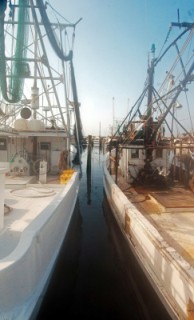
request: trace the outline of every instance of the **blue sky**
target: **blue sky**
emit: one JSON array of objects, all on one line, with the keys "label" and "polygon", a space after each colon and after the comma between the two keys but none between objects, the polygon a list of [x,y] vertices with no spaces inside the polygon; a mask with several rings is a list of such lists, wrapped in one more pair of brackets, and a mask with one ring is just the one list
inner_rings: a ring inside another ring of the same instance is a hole
[{"label": "blue sky", "polygon": [[78,95],[81,106],[81,116],[85,135],[91,134],[98,135],[101,127],[101,135],[110,135],[113,123],[113,118],[119,121],[123,119],[142,91],[146,77],[148,56],[152,43],[155,43],[157,56],[165,40],[171,22],[177,21],[177,9],[179,9],[181,21],[194,22],[194,0],[82,0],[50,0],[49,3],[67,19],[73,23],[82,18],[82,21],[77,25],[74,50],[74,65],[78,91]]}]

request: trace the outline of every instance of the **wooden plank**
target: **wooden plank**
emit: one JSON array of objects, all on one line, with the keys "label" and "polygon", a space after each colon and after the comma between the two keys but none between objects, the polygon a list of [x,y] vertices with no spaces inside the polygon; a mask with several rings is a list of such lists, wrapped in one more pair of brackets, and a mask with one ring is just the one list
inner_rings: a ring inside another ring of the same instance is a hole
[{"label": "wooden plank", "polygon": [[168,191],[170,192],[153,193],[155,192],[151,193],[151,194],[160,204],[166,208],[182,208],[180,209],[194,208],[194,197],[193,193],[189,192],[172,192]]}]

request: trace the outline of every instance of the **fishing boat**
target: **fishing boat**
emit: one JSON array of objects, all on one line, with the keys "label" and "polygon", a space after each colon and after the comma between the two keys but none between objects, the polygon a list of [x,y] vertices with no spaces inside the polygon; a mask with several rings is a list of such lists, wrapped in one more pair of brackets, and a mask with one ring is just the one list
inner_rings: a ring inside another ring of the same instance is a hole
[{"label": "fishing boat", "polygon": [[[119,129],[112,138],[114,144],[110,142],[108,151],[104,165],[104,190],[115,218],[131,250],[164,306],[172,319],[194,319],[194,193],[194,159],[193,155],[194,147],[194,133],[192,123],[192,109],[190,109],[189,101],[193,102],[194,68],[193,43],[194,23],[181,22],[179,20],[171,25],[159,55],[156,57],[155,45],[152,45],[148,60],[147,77],[143,91],[123,121]],[[162,76],[164,80],[161,85]]]},{"label": "fishing boat", "polygon": [[82,127],[74,69],[73,58],[73,47],[77,23],[71,23],[66,20],[47,2],[30,0],[22,0],[10,1],[2,0],[0,4],[0,280],[1,284],[0,295],[0,319],[35,319],[43,298],[71,220],[77,199],[79,187],[79,179],[81,171],[80,161],[82,134]]}]

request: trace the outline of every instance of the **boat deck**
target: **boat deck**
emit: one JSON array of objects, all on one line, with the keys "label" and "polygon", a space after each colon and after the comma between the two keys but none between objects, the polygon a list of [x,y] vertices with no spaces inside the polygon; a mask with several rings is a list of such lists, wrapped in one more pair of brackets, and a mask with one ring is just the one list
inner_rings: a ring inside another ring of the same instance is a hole
[{"label": "boat deck", "polygon": [[121,189],[130,200],[156,228],[158,231],[169,244],[175,248],[180,255],[194,267],[194,194],[190,191],[180,186],[167,190],[157,190],[141,188],[133,188],[126,184],[121,177],[119,184]]},{"label": "boat deck", "polygon": [[0,259],[4,258],[12,252],[16,247],[19,241],[23,231],[29,226],[31,222],[35,220],[40,214],[57,195],[60,191],[62,187],[59,183],[58,186],[56,183],[43,185],[39,184],[30,184],[35,179],[27,177],[6,177],[5,190],[5,196],[4,201],[5,205],[4,226],[0,233]]}]

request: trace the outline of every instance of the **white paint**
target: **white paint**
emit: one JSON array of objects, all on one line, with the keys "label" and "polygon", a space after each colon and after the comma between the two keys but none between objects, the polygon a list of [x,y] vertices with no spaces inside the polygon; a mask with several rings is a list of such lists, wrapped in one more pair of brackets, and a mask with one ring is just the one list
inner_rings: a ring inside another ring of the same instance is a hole
[{"label": "white paint", "polygon": [[[6,237],[13,241],[11,251],[0,260],[0,319],[12,320],[11,319],[28,320],[38,307],[43,297],[44,292],[56,261],[60,249],[71,220],[77,198],[79,186],[79,180],[78,173],[75,173],[67,185],[52,185],[52,189],[56,190],[56,195],[52,195],[50,200],[46,197],[34,199],[17,197],[10,193],[9,202],[18,207],[23,203],[22,212],[18,208],[14,214],[22,214],[21,221],[15,222],[10,219],[8,227],[0,236],[6,243]],[[33,207],[28,204],[33,201]],[[42,187],[37,185],[37,189]],[[14,223],[16,228],[14,231]]]},{"label": "white paint", "polygon": [[[194,268],[186,262],[182,256],[169,244],[167,240],[162,237],[154,226],[142,215],[117,186],[110,175],[106,166],[107,160],[104,165],[104,174],[103,178],[106,195],[119,226],[127,241],[135,255],[147,277],[151,283],[166,308],[173,319],[188,319],[187,306],[190,300],[194,302]],[[128,216],[130,223],[130,230],[129,234],[126,233],[123,226],[125,225],[125,215]]]},{"label": "white paint", "polygon": [[43,160],[44,161],[40,161],[39,168],[39,182],[45,184],[47,183],[47,162]]}]

